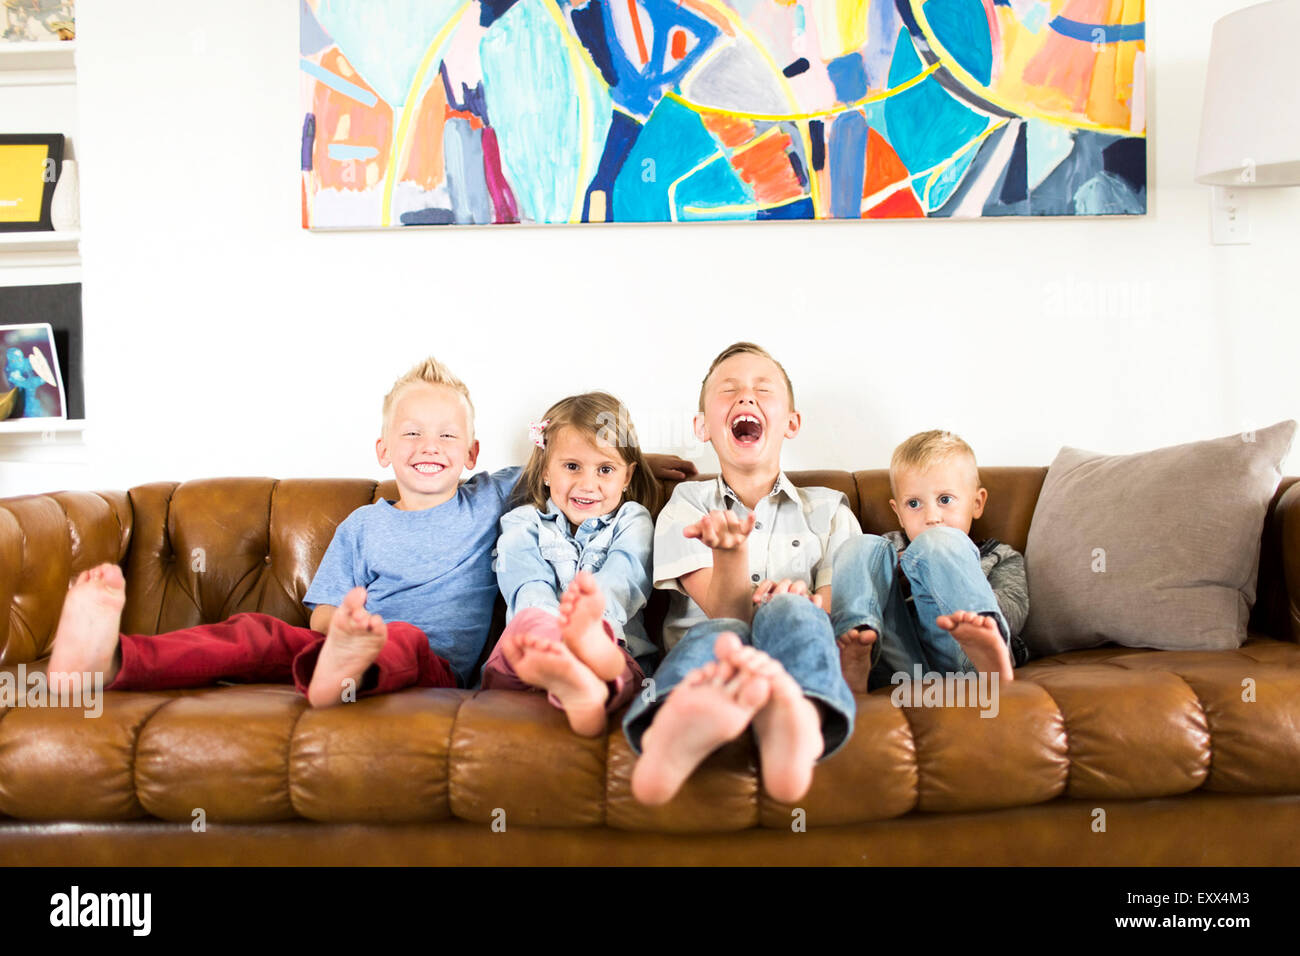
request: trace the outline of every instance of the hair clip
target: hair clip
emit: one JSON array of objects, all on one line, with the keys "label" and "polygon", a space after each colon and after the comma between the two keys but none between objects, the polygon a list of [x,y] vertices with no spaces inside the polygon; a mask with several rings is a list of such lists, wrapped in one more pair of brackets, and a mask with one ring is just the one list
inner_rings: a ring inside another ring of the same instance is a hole
[{"label": "hair clip", "polygon": [[529,428],[529,440],[538,447],[544,449],[545,447],[544,429],[549,425],[551,420],[547,419],[540,422],[530,423]]}]

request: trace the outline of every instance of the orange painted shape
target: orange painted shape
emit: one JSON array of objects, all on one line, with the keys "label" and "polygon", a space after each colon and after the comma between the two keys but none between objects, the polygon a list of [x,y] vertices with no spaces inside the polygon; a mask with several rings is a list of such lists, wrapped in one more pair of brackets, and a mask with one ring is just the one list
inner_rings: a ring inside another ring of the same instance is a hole
[{"label": "orange painted shape", "polygon": [[[316,135],[313,147],[313,167],[318,177],[316,191],[331,188],[347,191],[359,191],[366,188],[365,165],[355,161],[341,162],[328,157],[328,145],[333,142],[375,146],[379,154],[370,162],[376,164],[381,180],[384,175],[393,128],[392,110],[380,97],[371,108],[320,83],[316,83],[313,99],[313,111],[316,117]],[[336,47],[323,52],[320,61],[321,66],[372,92],[361,76],[346,65],[346,60]],[[337,136],[342,124],[345,136]]]},{"label": "orange painted shape", "polygon": [[633,27],[639,55],[641,61],[641,65],[645,65],[648,61],[648,55],[642,30],[636,0],[628,0],[627,4],[629,13]]},{"label": "orange painted shape", "polygon": [[[444,180],[443,131],[448,115],[455,113],[448,107],[444,84],[436,78],[426,93],[415,118],[412,141],[416,146],[411,150],[400,180],[413,182],[425,190],[432,190]],[[478,117],[467,114],[473,128],[481,128],[482,122]]]},{"label": "orange painted shape", "polygon": [[895,183],[908,178],[910,174],[889,143],[874,129],[868,127],[868,137],[863,197],[868,197]]},{"label": "orange painted shape", "polygon": [[788,135],[782,134],[773,135],[751,147],[737,152],[732,158],[733,165],[741,177],[754,188],[756,199],[761,203],[776,203],[790,201],[802,195],[803,191],[791,165],[787,151],[792,143]]},{"label": "orange painted shape", "polygon": [[863,218],[873,219],[918,218],[926,218],[911,188],[904,188],[899,190],[867,212]]},{"label": "orange painted shape", "polygon": [[702,113],[701,118],[706,129],[711,133],[728,149],[736,149],[748,142],[754,137],[754,125],[751,121],[732,118],[720,113]]},{"label": "orange painted shape", "polygon": [[671,44],[670,51],[673,58],[677,60],[681,60],[685,58],[687,51],[687,36],[684,30],[678,29],[674,29],[671,35]]}]

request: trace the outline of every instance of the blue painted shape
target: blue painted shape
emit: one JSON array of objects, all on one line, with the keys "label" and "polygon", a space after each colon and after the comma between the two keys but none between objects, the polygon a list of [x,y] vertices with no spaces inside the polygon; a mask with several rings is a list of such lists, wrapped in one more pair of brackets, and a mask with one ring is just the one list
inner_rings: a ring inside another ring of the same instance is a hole
[{"label": "blue painted shape", "polygon": [[[907,170],[919,172],[942,162],[986,128],[988,118],[975,112],[954,98],[932,76],[904,92],[890,97],[884,103],[890,141]],[[890,85],[894,86],[920,73],[921,64],[907,31],[902,30],[895,48],[895,58],[890,71]]]},{"label": "blue painted shape", "polygon": [[886,75],[892,62],[896,39],[901,23],[896,5],[890,2],[872,2],[869,11],[869,20],[868,43],[863,49],[864,64],[869,78],[878,78]]},{"label": "blue painted shape", "polygon": [[1120,176],[1103,170],[1081,186],[1074,196],[1074,212],[1078,215],[1135,215],[1145,213],[1145,200],[1135,193]]},{"label": "blue painted shape", "polygon": [[442,208],[432,207],[425,209],[408,212],[401,214],[400,221],[403,226],[426,225],[449,225],[454,223],[455,219],[451,210]]},{"label": "blue painted shape", "polygon": [[[678,221],[753,220],[757,218],[756,200],[750,188],[739,177],[726,158],[718,158],[680,183],[675,194]],[[738,207],[746,208],[722,211],[722,207]]]},{"label": "blue painted shape", "polygon": [[1120,176],[1136,191],[1144,190],[1147,184],[1147,142],[1143,137],[1120,138],[1102,149],[1102,154],[1105,171]]},{"label": "blue painted shape", "polygon": [[864,61],[859,53],[853,52],[834,59],[827,66],[828,75],[833,85],[839,102],[852,103],[864,98],[868,88],[868,80]]},{"label": "blue painted shape", "polygon": [[493,208],[485,178],[481,128],[475,130],[468,119],[460,117],[450,117],[444,126],[443,133],[444,162],[448,192],[455,222],[459,224],[487,224],[493,222]]},{"label": "blue painted shape", "polygon": [[301,59],[300,68],[305,72],[314,77],[328,87],[353,99],[368,107],[374,106],[378,99],[374,94],[307,59]]},{"label": "blue painted shape", "polygon": [[992,46],[987,17],[981,0],[929,0],[924,7],[924,12],[937,40],[970,75],[984,86],[991,82],[992,60]]},{"label": "blue painted shape", "polygon": [[923,64],[916,52],[912,42],[911,36],[906,27],[901,27],[899,31],[894,48],[893,58],[890,64],[888,76],[888,84],[892,89],[913,78],[922,70]]},{"label": "blue painted shape", "polygon": [[1031,189],[1037,187],[1070,153],[1074,147],[1072,132],[1068,127],[1035,119],[1028,119],[1028,184]]},{"label": "blue painted shape", "polygon": [[[973,162],[979,149],[972,147],[945,169],[930,188],[928,203],[923,201],[923,206],[928,214],[942,207],[956,190]],[[924,197],[924,183],[917,191],[918,196]]]},{"label": "blue painted shape", "polygon": [[814,208],[810,197],[804,197],[796,201],[772,208],[759,210],[757,220],[810,220],[814,218]]},{"label": "blue painted shape", "polygon": [[614,66],[613,58],[607,38],[603,3],[589,3],[585,7],[571,10],[570,16],[576,35],[592,57],[607,85],[613,87],[618,84],[619,78]]},{"label": "blue painted shape", "polygon": [[1145,39],[1145,22],[1130,24],[1091,24],[1072,20],[1062,16],[1057,16],[1049,23],[1049,27],[1059,34],[1089,43],[1096,42],[1112,43],[1141,40]]},{"label": "blue painted shape", "polygon": [[[395,107],[403,105],[420,64],[437,34],[461,8],[463,0],[385,0],[381,3],[350,0],[321,0],[316,13],[318,21],[334,40],[349,63],[388,104]],[[437,76],[431,69],[417,95],[417,99]]]},{"label": "blue painted shape", "polygon": [[330,143],[327,147],[327,154],[330,159],[341,161],[358,160],[368,160],[378,155],[378,149],[372,146],[362,146],[338,143]]},{"label": "blue painted shape", "polygon": [[[574,215],[574,197],[584,194],[599,164],[614,108],[605,85],[583,57],[570,58],[565,35],[553,20],[544,0],[520,0],[488,30],[480,45],[483,85],[499,141],[503,171],[518,203],[523,219],[533,222],[569,222]],[[586,109],[580,109],[579,100],[585,97]]]},{"label": "blue painted shape", "polygon": [[865,170],[865,159],[868,127],[865,118],[859,112],[853,111],[837,116],[831,128],[829,151],[831,194],[831,217],[857,219],[861,217]]},{"label": "blue painted shape", "polygon": [[825,134],[823,120],[809,120],[809,136],[811,147],[810,163],[815,171],[819,171],[825,166]]},{"label": "blue painted shape", "polygon": [[328,48],[334,42],[320,25],[314,14],[305,0],[300,0],[300,55],[309,56]]},{"label": "blue painted shape", "polygon": [[[708,21],[680,5],[679,0],[640,0],[640,4],[653,23],[653,40],[645,68],[632,64],[631,52],[624,50],[616,34],[612,16],[603,16],[606,42],[611,53],[613,67],[618,79],[617,84],[611,84],[611,92],[616,103],[636,116],[648,116],[660,100],[665,90],[674,87],[684,78],[719,37],[721,31]],[[683,27],[699,40],[676,65],[667,68],[668,40],[673,27]],[[603,5],[609,0],[599,0]]]},{"label": "blue painted shape", "polygon": [[[1029,214],[1037,216],[1060,216],[1076,214],[1075,198],[1085,184],[1104,169],[1102,154],[1104,147],[1115,141],[1116,137],[1087,130],[1075,130],[1074,135],[1074,147],[1069,155],[1030,193]],[[990,196],[990,204],[995,203],[995,197]]]},{"label": "blue painted shape", "polygon": [[510,9],[517,0],[479,0],[480,8],[480,16],[479,25],[486,28],[490,26]]},{"label": "blue painted shape", "polygon": [[1027,200],[1029,196],[1028,183],[1027,130],[1024,124],[1020,124],[1012,154],[1008,162],[999,199],[1002,203],[1010,205]]},{"label": "blue painted shape", "polygon": [[864,105],[861,109],[865,116],[868,126],[875,131],[888,142],[890,139],[886,120],[885,101],[877,101]]},{"label": "blue painted shape", "polygon": [[[672,99],[662,99],[651,114],[622,166],[614,185],[612,208],[614,221],[671,221],[668,192],[671,184],[701,163],[720,152],[719,146],[694,112]],[[677,202],[679,210],[687,199],[701,203],[710,202],[715,206],[725,203],[736,204],[753,201],[746,186],[725,158],[718,158],[706,167],[707,179],[698,174],[677,187]],[[715,217],[697,216],[692,218],[754,218],[752,213],[747,216],[721,215]],[[713,186],[717,191],[712,195],[702,194],[701,185]]]},{"label": "blue painted shape", "polygon": [[306,113],[304,119],[301,140],[301,170],[310,172],[313,168],[313,159],[314,141],[316,133],[316,119],[314,113]]},{"label": "blue painted shape", "polygon": [[445,61],[439,68],[439,75],[442,81],[448,104],[452,109],[471,113],[482,119],[484,125],[490,125],[482,82],[478,82],[472,90],[463,80],[460,84],[461,89],[459,95],[452,87]]},{"label": "blue painted shape", "polygon": [[585,197],[582,220],[589,223],[591,195],[593,191],[603,191],[605,195],[607,217],[611,211],[610,199],[618,176],[643,128],[641,123],[622,111],[614,110],[600,164]]}]

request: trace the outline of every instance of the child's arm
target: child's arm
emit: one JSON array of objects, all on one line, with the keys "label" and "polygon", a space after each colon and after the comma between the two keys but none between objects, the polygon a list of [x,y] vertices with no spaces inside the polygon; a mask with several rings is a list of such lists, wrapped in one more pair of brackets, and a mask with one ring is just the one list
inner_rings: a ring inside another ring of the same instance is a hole
[{"label": "child's arm", "polygon": [[311,613],[309,625],[309,629],[322,633],[327,633],[334,613],[338,608],[334,605],[319,604],[315,608]]},{"label": "child's arm", "polygon": [[752,597],[753,587],[750,580],[747,540],[755,522],[755,516],[752,512],[743,520],[730,510],[711,512],[683,530],[684,537],[698,539],[713,551],[713,567],[699,569],[680,578],[681,586],[709,618],[733,618],[748,622],[752,619],[753,609]]},{"label": "child's arm", "polygon": [[1029,612],[1029,597],[1024,559],[1021,554],[1008,546],[1000,544],[994,553],[999,557],[999,562],[988,571],[988,581],[1013,637],[1021,633]]},{"label": "child's arm", "polygon": [[554,568],[542,555],[536,523],[536,509],[526,504],[502,516],[494,564],[499,587],[511,616],[526,608],[537,607],[553,610],[559,609],[558,582]]},{"label": "child's arm", "polygon": [[346,594],[357,585],[368,587],[371,582],[367,576],[360,550],[357,521],[351,515],[337,527],[303,599],[303,604],[311,610],[309,628],[324,634],[328,631],[334,612]]},{"label": "child's arm", "polygon": [[644,454],[645,459],[650,471],[659,480],[684,480],[697,474],[697,468],[693,463],[676,455],[658,454]]},{"label": "child's arm", "polygon": [[823,546],[821,560],[810,570],[815,594],[822,598],[821,607],[829,614],[831,606],[833,558],[841,547],[849,540],[861,535],[861,527],[857,518],[847,504],[847,499],[843,499],[832,517],[829,532]]},{"label": "child's arm", "polygon": [[646,606],[652,588],[650,567],[654,533],[654,524],[646,508],[633,503],[623,505],[624,513],[619,516],[615,535],[607,551],[601,567],[593,575],[605,598],[605,619],[610,621],[616,636],[622,643],[624,626]]}]

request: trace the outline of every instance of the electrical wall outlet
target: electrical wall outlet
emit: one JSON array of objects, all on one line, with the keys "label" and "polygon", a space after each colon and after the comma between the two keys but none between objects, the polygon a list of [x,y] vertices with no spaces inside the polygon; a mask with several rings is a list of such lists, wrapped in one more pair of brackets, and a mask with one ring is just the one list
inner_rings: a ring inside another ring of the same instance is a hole
[{"label": "electrical wall outlet", "polygon": [[1237,244],[1249,244],[1251,240],[1249,213],[1248,191],[1245,187],[1232,186],[1228,187],[1216,186],[1211,189],[1211,217],[1212,243],[1216,245]]}]

